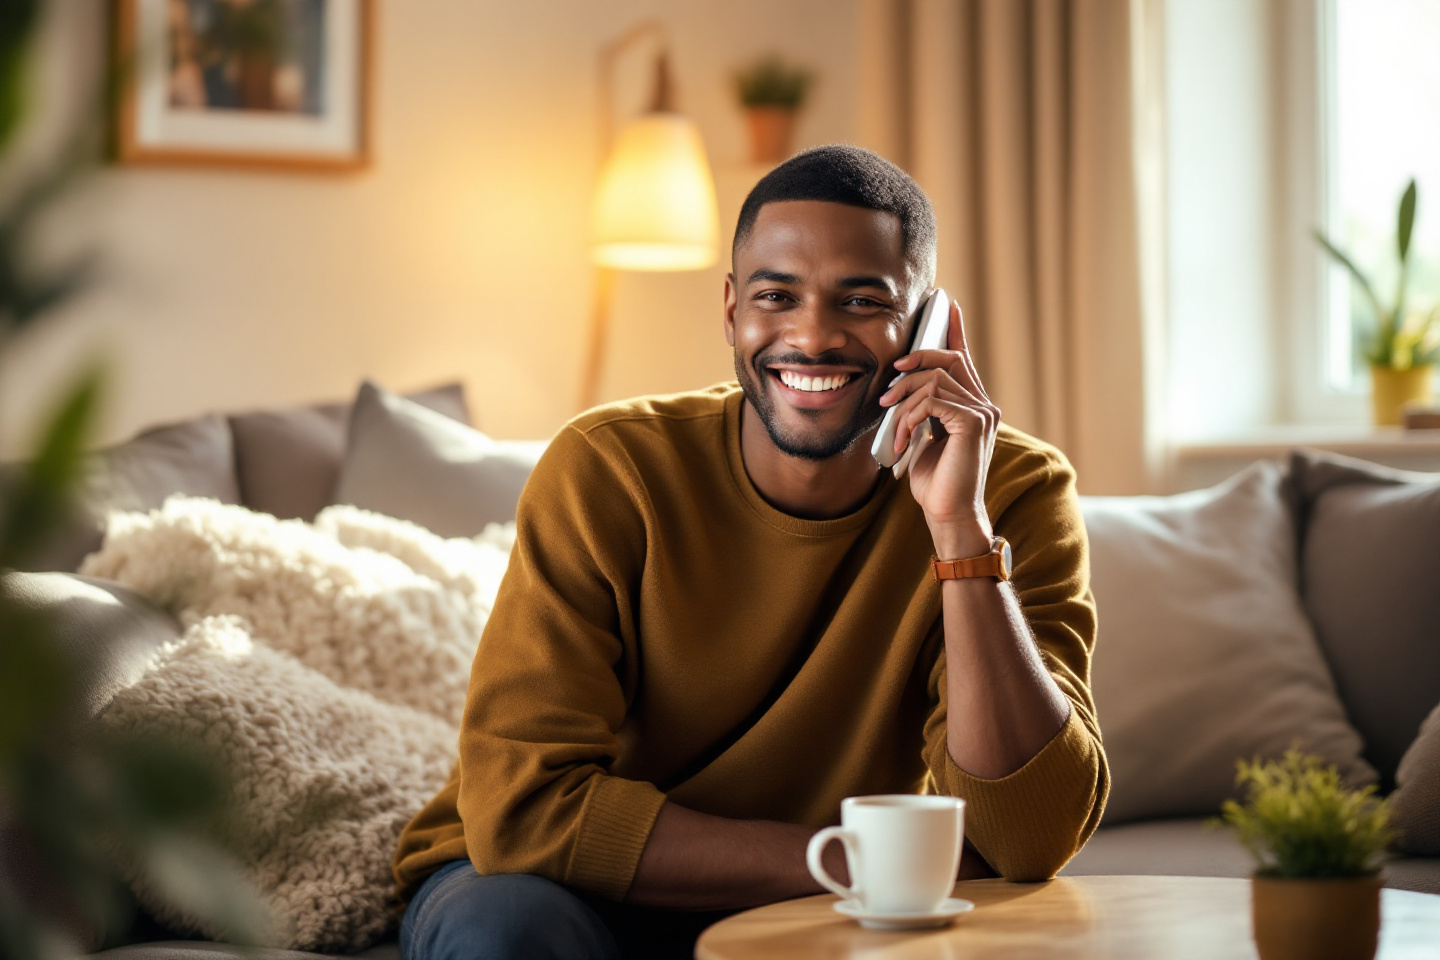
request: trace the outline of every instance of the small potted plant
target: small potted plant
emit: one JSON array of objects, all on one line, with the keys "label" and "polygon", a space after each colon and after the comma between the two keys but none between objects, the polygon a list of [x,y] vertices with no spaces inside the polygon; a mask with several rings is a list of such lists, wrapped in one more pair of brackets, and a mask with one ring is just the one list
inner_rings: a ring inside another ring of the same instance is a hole
[{"label": "small potted plant", "polygon": [[1410,247],[1417,205],[1417,186],[1413,178],[1402,195],[1397,216],[1396,248],[1400,262],[1394,302],[1388,307],[1383,307],[1372,283],[1351,258],[1317,230],[1312,233],[1327,253],[1343,266],[1357,283],[1372,315],[1372,326],[1361,338],[1362,353],[1371,367],[1373,419],[1377,425],[1397,425],[1401,422],[1403,407],[1412,402],[1428,406],[1433,403],[1435,366],[1440,357],[1440,303],[1427,312],[1408,310],[1406,302]]},{"label": "small potted plant", "polygon": [[1252,881],[1253,932],[1261,960],[1371,960],[1376,952],[1380,918],[1380,858],[1393,839],[1387,803],[1375,796],[1374,785],[1355,790],[1345,788],[1335,767],[1292,748],[1281,761],[1238,763],[1237,783],[1247,788],[1246,802],[1226,801],[1221,814],[1258,863]]},{"label": "small potted plant", "polygon": [[803,106],[814,80],[810,71],[789,64],[772,53],[735,72],[734,79],[737,96],[746,113],[749,127],[752,162],[759,164],[776,164],[790,155],[796,117]]}]

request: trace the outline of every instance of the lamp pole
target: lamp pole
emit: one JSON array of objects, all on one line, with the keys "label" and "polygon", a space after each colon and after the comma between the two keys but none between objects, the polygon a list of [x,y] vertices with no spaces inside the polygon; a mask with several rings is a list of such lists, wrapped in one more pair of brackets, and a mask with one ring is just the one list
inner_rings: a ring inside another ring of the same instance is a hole
[{"label": "lamp pole", "polygon": [[[642,40],[652,38],[658,42],[662,52],[659,70],[663,80],[657,76],[657,99],[664,97],[663,106],[652,106],[652,109],[667,109],[671,106],[668,74],[664,59],[668,43],[663,25],[657,20],[647,20],[639,23],[601,48],[598,60],[597,86],[599,129],[599,157],[602,165],[610,153],[614,133],[614,78],[616,64],[620,56]],[[596,404],[605,356],[605,347],[608,340],[615,276],[615,269],[596,264],[593,271],[592,307],[585,352],[582,363],[578,409],[582,411]]]}]

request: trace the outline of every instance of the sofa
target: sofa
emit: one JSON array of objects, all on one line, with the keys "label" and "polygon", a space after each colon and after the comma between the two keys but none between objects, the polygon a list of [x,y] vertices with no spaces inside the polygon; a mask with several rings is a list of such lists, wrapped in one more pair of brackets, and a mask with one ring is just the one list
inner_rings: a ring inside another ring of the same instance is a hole
[{"label": "sofa", "polygon": [[[1210,824],[1223,799],[1234,795],[1235,760],[1275,755],[1295,744],[1327,758],[1353,783],[1372,783],[1391,796],[1407,833],[1384,872],[1389,886],[1440,894],[1440,592],[1432,589],[1440,564],[1440,477],[1408,474],[1328,455],[1297,450],[1286,464],[1258,463],[1215,488],[1170,497],[1084,498],[1100,627],[1093,681],[1114,782],[1103,826],[1062,874],[1156,874],[1245,877],[1253,864],[1227,831]],[[400,397],[367,383],[353,402],[208,417],[148,430],[127,443],[97,453],[74,522],[28,570],[6,574],[0,586],[11,599],[54,616],[56,642],[64,645],[85,679],[81,711],[95,717],[143,673],[151,656],[183,630],[170,614],[118,583],[74,572],[100,544],[104,517],[112,511],[155,511],[171,493],[200,497],[288,520],[309,521],[333,501],[408,520],[445,537],[470,537],[512,518],[521,487],[545,444],[494,441],[470,427],[463,391],[455,384]],[[143,960],[194,960],[233,948],[201,940],[174,939],[151,921],[118,944],[89,943],[98,956]],[[358,955],[398,957],[392,933]],[[270,960],[316,955],[277,949],[252,954]]]}]

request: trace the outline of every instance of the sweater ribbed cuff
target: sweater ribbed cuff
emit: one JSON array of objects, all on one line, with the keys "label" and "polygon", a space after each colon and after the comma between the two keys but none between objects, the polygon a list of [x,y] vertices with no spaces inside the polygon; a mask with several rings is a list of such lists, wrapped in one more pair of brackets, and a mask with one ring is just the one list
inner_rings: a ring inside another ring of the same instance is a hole
[{"label": "sweater ribbed cuff", "polygon": [[643,850],[665,798],[664,794],[651,783],[606,776],[597,776],[582,811],[578,837],[566,874],[566,884],[618,901],[627,893]]},{"label": "sweater ribbed cuff", "polygon": [[989,863],[1007,879],[1021,881],[1045,880],[1054,876],[1088,839],[1086,824],[1091,822],[1105,779],[1100,746],[1073,708],[1065,726],[1033,757],[1019,769],[1004,778],[989,780],[972,776],[954,763],[946,752],[945,791],[966,799],[965,832]]}]

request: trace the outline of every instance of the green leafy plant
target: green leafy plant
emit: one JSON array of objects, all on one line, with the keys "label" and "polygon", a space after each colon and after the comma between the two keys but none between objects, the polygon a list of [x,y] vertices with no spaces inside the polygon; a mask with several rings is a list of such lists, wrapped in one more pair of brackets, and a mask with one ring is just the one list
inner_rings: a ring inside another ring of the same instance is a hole
[{"label": "green leafy plant", "polygon": [[1427,312],[1407,310],[1407,288],[1409,277],[1409,260],[1418,199],[1417,183],[1411,179],[1401,197],[1397,214],[1396,245],[1399,267],[1395,295],[1389,307],[1383,306],[1372,283],[1351,257],[1316,229],[1311,233],[1323,249],[1345,269],[1356,283],[1371,313],[1371,327],[1360,335],[1361,352],[1370,365],[1403,370],[1436,363],[1440,358],[1440,302]]},{"label": "green leafy plant", "polygon": [[1373,785],[1356,790],[1345,788],[1335,766],[1291,748],[1280,761],[1239,761],[1236,783],[1247,788],[1247,799],[1243,804],[1230,799],[1223,804],[1221,820],[1236,831],[1238,838],[1257,861],[1257,875],[1279,878],[1334,878],[1368,876],[1377,871],[1379,858],[1394,839],[1387,802],[1377,797]]},{"label": "green leafy plant", "polygon": [[[221,845],[210,838],[228,835],[223,808],[229,782],[196,744],[106,733],[77,709],[84,678],[46,617],[0,588],[0,957],[16,960],[60,960],[125,930],[136,909],[124,881],[139,876],[166,901],[193,916],[204,916],[238,942],[256,942],[266,921],[257,898]],[[57,265],[41,265],[34,253],[46,214],[98,167],[113,79],[86,118],[53,154],[20,170],[13,146],[27,113],[30,55],[45,6],[42,0],[0,1],[0,184],[0,352],[90,281],[92,256]],[[40,427],[26,464],[0,473],[0,572],[21,568],[62,530],[85,470],[85,451],[103,399],[104,371],[94,365],[77,373]]]},{"label": "green leafy plant", "polygon": [[733,78],[737,95],[742,106],[749,108],[765,107],[798,110],[803,106],[815,79],[811,71],[791,65],[774,53],[763,57],[734,73]]}]

